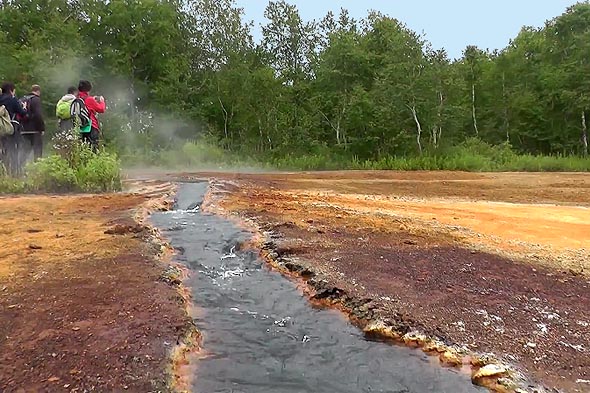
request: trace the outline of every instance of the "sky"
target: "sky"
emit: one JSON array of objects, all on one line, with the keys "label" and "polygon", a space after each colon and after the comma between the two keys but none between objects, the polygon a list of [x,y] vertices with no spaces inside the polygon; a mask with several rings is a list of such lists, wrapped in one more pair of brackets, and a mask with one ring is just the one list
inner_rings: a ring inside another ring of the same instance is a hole
[{"label": "sky", "polygon": [[[330,9],[338,15],[340,8],[347,8],[353,17],[360,19],[366,16],[369,10],[376,10],[403,22],[414,31],[425,34],[425,38],[430,41],[435,49],[445,48],[451,58],[459,58],[467,45],[476,45],[483,49],[501,49],[507,46],[510,39],[515,37],[523,26],[541,27],[546,21],[563,13],[567,7],[575,4],[577,0],[403,0],[287,0],[290,4],[295,4],[304,20],[321,19]],[[237,0],[238,7],[244,8],[246,19],[254,21],[256,27],[254,38],[260,39],[260,23],[265,24],[264,11],[268,0]]]}]

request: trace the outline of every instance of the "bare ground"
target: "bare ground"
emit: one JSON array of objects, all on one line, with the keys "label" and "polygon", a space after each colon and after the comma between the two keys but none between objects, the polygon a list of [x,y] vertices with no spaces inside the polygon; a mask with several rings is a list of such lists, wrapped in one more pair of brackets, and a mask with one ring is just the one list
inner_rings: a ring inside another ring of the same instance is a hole
[{"label": "bare ground", "polygon": [[492,353],[523,370],[535,381],[547,387],[572,392],[590,392],[590,257],[588,245],[590,238],[590,176],[583,174],[500,174],[364,172],[328,172],[295,174],[198,174],[220,180],[211,206],[219,211],[234,214],[253,222],[272,239],[275,256],[297,262],[297,269],[316,276],[312,283],[317,287],[318,276],[327,281],[321,286],[344,291],[347,299],[364,300],[367,318],[403,322],[405,329],[415,329],[475,353]]},{"label": "bare ground", "polygon": [[93,196],[40,196],[0,198],[0,392],[96,392],[119,391],[145,392],[168,391],[172,350],[190,325],[184,307],[184,302],[177,289],[160,280],[164,267],[156,258],[161,248],[149,240],[149,230],[132,220],[138,208],[151,198],[162,194],[162,189],[154,194],[124,194]]}]

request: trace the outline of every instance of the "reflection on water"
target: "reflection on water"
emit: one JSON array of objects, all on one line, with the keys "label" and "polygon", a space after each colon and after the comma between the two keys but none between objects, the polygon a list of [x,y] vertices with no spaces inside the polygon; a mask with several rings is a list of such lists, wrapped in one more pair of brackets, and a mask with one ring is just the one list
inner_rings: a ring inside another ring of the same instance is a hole
[{"label": "reflection on water", "polygon": [[203,336],[203,348],[208,355],[198,361],[193,391],[203,393],[231,392],[238,393],[347,393],[370,392],[457,393],[486,391],[471,385],[469,378],[454,371],[434,366],[422,352],[365,340],[362,333],[350,324],[336,311],[314,309],[290,281],[265,267],[263,262],[253,253],[236,251],[236,245],[249,236],[221,217],[202,214],[199,208],[207,186],[203,183],[183,185],[179,191],[177,210],[153,215],[152,220],[176,248],[184,251],[177,258],[194,271],[189,283],[199,312],[195,321]]}]

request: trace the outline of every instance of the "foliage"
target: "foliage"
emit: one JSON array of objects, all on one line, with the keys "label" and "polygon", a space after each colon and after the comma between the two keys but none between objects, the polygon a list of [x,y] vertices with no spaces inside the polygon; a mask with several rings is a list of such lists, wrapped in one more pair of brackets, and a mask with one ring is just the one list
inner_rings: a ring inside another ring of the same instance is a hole
[{"label": "foliage", "polygon": [[91,153],[83,154],[83,158],[76,172],[76,178],[80,189],[85,192],[102,192],[117,191],[121,189],[121,183],[120,162],[115,154],[103,150],[95,154]]},{"label": "foliage", "polygon": [[41,159],[28,166],[27,171],[27,185],[34,191],[59,192],[67,192],[76,190],[78,186],[75,170],[69,166],[68,161],[59,155],[53,155]]},{"label": "foliage", "polygon": [[[120,191],[122,186],[120,162],[116,154],[104,150],[94,153],[86,145],[70,140],[67,145],[56,143],[56,153],[28,165],[26,169],[26,177],[22,179],[14,179],[5,174],[0,173],[0,194],[31,192],[49,192],[53,193],[62,192],[105,192]],[[63,143],[64,133],[60,139]]]},{"label": "foliage", "polygon": [[5,175],[0,174],[0,194],[18,194],[26,192],[27,190],[26,184],[22,181],[18,179],[14,179],[9,177]]},{"label": "foliage", "polygon": [[508,143],[496,146],[491,145],[476,138],[471,138],[458,146],[436,154],[428,154],[412,157],[401,157],[389,156],[383,157],[378,160],[367,160],[363,161],[356,157],[349,158],[341,155],[317,154],[294,156],[286,156],[272,160],[273,167],[286,170],[331,170],[344,169],[367,170],[401,170],[405,171],[422,170],[442,170],[479,172],[484,171],[534,171],[538,172],[549,171],[580,172],[590,171],[590,160],[580,157],[546,156],[520,155],[514,152]]},{"label": "foliage", "polygon": [[[246,20],[235,0],[148,0],[144,1],[110,0],[25,0],[0,3],[0,51],[3,55],[0,79],[16,81],[20,95],[33,83],[42,84],[45,113],[51,113],[67,86],[82,78],[94,81],[94,94],[105,95],[109,111],[102,116],[104,140],[128,163],[179,166],[215,165],[237,162],[251,156],[282,168],[390,167],[411,168],[418,167],[481,170],[520,168],[587,167],[588,141],[587,129],[590,103],[590,4],[587,0],[574,5],[541,28],[525,27],[503,50],[491,52],[469,45],[459,59],[450,59],[444,50],[433,50],[429,42],[398,20],[374,11],[361,20],[352,19],[345,9],[319,20],[304,21],[296,7],[283,0],[268,1],[260,43],[253,42],[253,23]],[[58,153],[74,168],[79,158],[59,148]],[[113,160],[103,157],[108,168]]]}]

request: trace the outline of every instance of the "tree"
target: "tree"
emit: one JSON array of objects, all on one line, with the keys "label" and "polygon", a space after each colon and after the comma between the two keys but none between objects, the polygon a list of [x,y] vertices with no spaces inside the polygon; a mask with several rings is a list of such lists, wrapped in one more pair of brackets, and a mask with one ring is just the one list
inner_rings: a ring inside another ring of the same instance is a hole
[{"label": "tree", "polygon": [[579,3],[569,8],[562,16],[550,21],[546,29],[550,47],[550,57],[555,67],[553,75],[552,86],[560,91],[560,97],[568,113],[578,113],[581,120],[580,137],[583,154],[588,156],[587,112],[590,107],[590,78],[586,77],[590,74],[590,60],[587,55],[590,51],[590,3]]},{"label": "tree", "polygon": [[482,68],[483,64],[486,60],[487,54],[474,46],[468,46],[465,50],[463,56],[463,64],[467,67],[466,78],[469,84],[471,97],[471,108],[472,124],[475,135],[479,137],[479,130],[477,120],[477,94],[478,86],[482,73]]},{"label": "tree", "polygon": [[271,1],[266,8],[264,15],[269,21],[266,25],[262,26],[262,32],[263,36],[262,45],[267,54],[271,65],[277,73],[287,84],[294,85],[312,75],[312,65],[318,49],[319,37],[316,31],[317,27],[316,22],[303,22],[296,7],[283,0],[278,1]]}]

